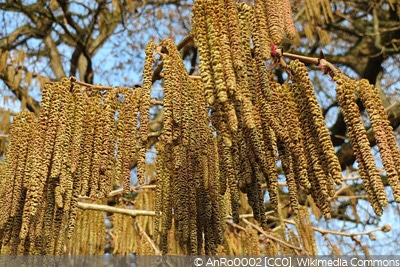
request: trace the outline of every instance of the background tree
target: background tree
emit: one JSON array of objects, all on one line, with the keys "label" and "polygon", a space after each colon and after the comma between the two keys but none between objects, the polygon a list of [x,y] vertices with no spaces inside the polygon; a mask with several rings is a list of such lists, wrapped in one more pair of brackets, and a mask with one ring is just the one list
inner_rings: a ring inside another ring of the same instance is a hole
[{"label": "background tree", "polygon": [[[27,109],[37,113],[41,101],[39,89],[48,81],[57,81],[66,76],[77,76],[81,81],[91,84],[100,82],[115,85],[131,85],[141,82],[137,74],[142,68],[144,45],[151,39],[159,40],[169,36],[177,40],[189,34],[190,2],[178,1],[147,2],[141,5],[133,1],[94,1],[87,5],[78,2],[58,1],[44,1],[32,4],[20,1],[8,1],[0,4],[3,28],[0,41],[1,56],[0,77],[3,82],[3,95],[5,100],[10,98],[19,100],[21,110]],[[349,75],[358,78],[365,78],[378,88],[392,126],[398,136],[398,127],[400,123],[400,107],[398,95],[399,65],[399,3],[391,1],[315,1],[292,1],[292,7],[299,36],[293,41],[283,40],[283,50],[299,55],[320,58],[319,51],[323,50],[327,60],[340,68]],[[343,116],[339,111],[335,92],[325,89],[331,81],[321,78],[319,69],[310,65],[312,79],[329,126],[332,142],[337,148],[337,155],[347,178],[351,178],[357,168],[348,138]],[[364,202],[365,190],[359,180],[354,180],[337,189],[335,206],[331,216],[338,220],[328,222],[322,227],[350,229],[354,227],[359,231],[364,227],[380,224],[379,218],[374,216]],[[182,53],[183,58],[188,60],[188,68],[191,73],[198,73],[197,60],[197,48],[191,43],[185,43]],[[140,200],[155,204],[145,189],[135,198],[135,209],[153,210],[154,206],[146,206]],[[345,240],[347,245],[339,246],[342,251],[364,249],[365,239],[359,240],[354,236]],[[153,237],[152,222],[149,218],[137,224],[144,226],[136,233],[139,238]],[[8,143],[9,103],[2,114],[3,148]],[[121,252],[115,246],[118,239],[115,228],[109,231],[115,253],[125,253],[136,250],[120,246],[127,252]],[[310,200],[305,197],[299,200],[310,207],[316,217],[315,224],[321,224],[318,220],[321,215]],[[153,115],[153,130],[160,131],[160,118],[164,115],[155,109]],[[341,237],[337,240],[321,231],[326,242],[332,250]],[[280,217],[276,214],[269,218],[273,232],[279,237],[279,224],[271,223]],[[131,204],[130,195],[118,195],[118,201],[109,199],[111,205],[123,200],[124,204]],[[275,74],[278,80],[283,82],[287,76],[277,67]],[[289,198],[283,185],[280,203],[286,203]],[[154,174],[154,165],[149,161],[147,169],[148,178]],[[251,213],[251,208],[243,203],[240,213]],[[369,140],[374,147],[376,141],[369,129]],[[232,225],[231,234],[242,226],[228,222]],[[281,215],[290,217],[292,211],[284,209]],[[257,238],[253,230],[247,230],[244,234]],[[262,242],[271,242],[273,234],[263,234],[268,238]],[[243,242],[247,237],[240,234],[234,237]],[[252,221],[243,221],[244,225],[254,225]],[[239,249],[230,253],[246,253]],[[364,110],[363,104],[359,101],[360,110]],[[374,247],[379,240],[369,244]],[[386,185],[385,173],[381,174]],[[137,164],[134,158],[132,168]],[[324,251],[322,244],[318,249]],[[148,252],[155,249],[150,246]],[[395,203],[392,208],[397,211]],[[257,233],[263,233],[260,228]],[[101,58],[105,53],[107,57]]]}]

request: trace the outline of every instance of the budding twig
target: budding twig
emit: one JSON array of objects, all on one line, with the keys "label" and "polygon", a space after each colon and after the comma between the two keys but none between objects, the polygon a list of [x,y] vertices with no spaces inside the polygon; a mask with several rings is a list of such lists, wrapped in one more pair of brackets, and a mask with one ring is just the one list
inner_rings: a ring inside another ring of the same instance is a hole
[{"label": "budding twig", "polygon": [[284,50],[277,48],[279,49],[275,49],[273,53],[271,53],[272,57],[273,57],[280,60],[279,61],[280,65],[284,68],[286,67],[286,63],[284,62],[283,57],[289,58],[292,59],[297,59],[302,62],[316,65],[317,66],[322,70],[324,74],[328,74],[333,78],[336,74],[340,72],[340,70],[335,67],[335,66],[325,59],[325,57],[322,51],[321,50],[320,57],[318,58],[311,57],[284,52],[282,51]]}]

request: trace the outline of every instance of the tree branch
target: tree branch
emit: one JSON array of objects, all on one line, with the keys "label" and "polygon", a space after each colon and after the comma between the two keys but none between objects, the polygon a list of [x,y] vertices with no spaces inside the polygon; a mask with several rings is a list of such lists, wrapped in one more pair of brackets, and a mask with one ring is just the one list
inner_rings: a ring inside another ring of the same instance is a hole
[{"label": "tree branch", "polygon": [[241,218],[243,222],[249,225],[260,233],[264,235],[266,237],[274,241],[292,249],[295,250],[296,254],[298,255],[302,254],[299,252],[305,252],[302,248],[292,245],[286,242],[265,232],[261,227],[257,225],[252,223],[243,217]]},{"label": "tree branch", "polygon": [[[17,87],[13,86],[12,83],[6,75],[1,75],[0,73],[0,78],[7,86],[12,93],[16,96],[18,100],[22,101],[22,100],[25,96],[26,102],[26,106],[28,110],[37,114],[39,113],[40,106],[39,102],[34,99],[29,95],[25,93],[23,88],[19,86]],[[8,73],[4,70],[4,74]]]},{"label": "tree branch", "polygon": [[85,210],[94,210],[107,212],[112,213],[116,213],[128,215],[133,217],[140,216],[154,216],[156,215],[154,211],[139,210],[135,210],[120,208],[113,207],[106,205],[95,204],[80,202],[78,202],[78,208]]}]

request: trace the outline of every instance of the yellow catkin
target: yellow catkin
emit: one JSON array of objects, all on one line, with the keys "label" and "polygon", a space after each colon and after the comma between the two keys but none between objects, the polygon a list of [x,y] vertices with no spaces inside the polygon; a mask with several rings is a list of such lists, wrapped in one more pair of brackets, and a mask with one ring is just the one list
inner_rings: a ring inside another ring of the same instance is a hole
[{"label": "yellow catkin", "polygon": [[225,12],[224,16],[226,17],[226,25],[228,30],[229,36],[229,41],[231,53],[232,60],[237,76],[241,77],[240,72],[244,66],[244,63],[242,57],[242,48],[240,30],[239,23],[238,10],[237,6],[235,2],[230,0],[224,0],[224,7]]},{"label": "yellow catkin", "polygon": [[284,28],[287,36],[288,36],[289,39],[293,40],[296,36],[296,30],[292,16],[292,11],[291,7],[290,2],[289,0],[284,0],[282,5],[283,13]]},{"label": "yellow catkin", "polygon": [[[65,130],[63,136],[63,155],[61,164],[61,171],[59,179],[60,190],[63,196],[63,209],[66,213],[70,207],[70,202],[72,197],[73,181],[73,175],[71,171],[72,153],[72,141],[74,122],[74,114],[75,108],[74,104],[73,95],[71,91],[71,84],[69,79],[63,79],[62,81],[64,89],[63,95],[64,101],[65,124]],[[61,208],[60,206],[61,202],[57,205]]]},{"label": "yellow catkin", "polygon": [[271,204],[276,211],[278,208],[278,176],[276,168],[277,158],[276,159],[277,152],[277,148],[276,144],[277,140],[277,135],[284,132],[281,126],[280,126],[272,112],[271,106],[269,102],[270,93],[268,89],[270,86],[268,79],[268,74],[264,71],[264,67],[261,67],[261,63],[254,60],[252,60],[253,68],[256,80],[256,97],[255,99],[257,108],[263,116],[260,116],[258,112],[253,113],[257,115],[256,125],[262,126],[263,138],[267,153],[265,153],[266,163],[261,165],[267,185]]},{"label": "yellow catkin", "polygon": [[225,165],[225,170],[227,177],[227,184],[229,187],[230,198],[232,209],[232,216],[235,223],[239,222],[239,193],[238,189],[236,185],[236,177],[232,159],[232,156],[230,148],[226,146],[222,146],[222,151],[220,151],[222,157]]},{"label": "yellow catkin", "polygon": [[[319,146],[319,150],[322,156],[322,164],[324,168],[326,168],[329,175],[335,182],[337,184],[341,184],[342,178],[341,169],[339,161],[337,157],[329,135],[328,130],[324,122],[324,119],[320,108],[319,107],[311,82],[308,75],[307,70],[304,64],[297,61],[291,61],[291,67],[295,72],[293,79],[294,82],[298,82],[300,87],[296,93],[298,96],[302,96],[305,99],[303,100],[308,102],[308,108],[315,125],[312,130],[314,132],[313,135],[318,138]],[[305,109],[300,111],[305,112]],[[307,108],[304,105],[303,108]]]},{"label": "yellow catkin", "polygon": [[369,142],[366,135],[366,131],[360,117],[360,112],[356,102],[356,98],[354,93],[357,86],[357,81],[352,80],[342,74],[337,74],[334,78],[337,84],[336,90],[338,101],[342,108],[342,112],[344,116],[344,120],[348,129],[351,144],[359,167],[359,171],[363,181],[367,194],[369,200],[376,214],[381,215],[383,210],[383,207],[387,205],[387,200],[385,190],[375,163],[373,156],[370,151]]},{"label": "yellow catkin", "polygon": [[[62,167],[64,144],[64,140],[67,123],[66,112],[62,109],[66,108],[67,109],[71,108],[66,106],[62,100],[58,100],[60,101],[60,109],[64,111],[59,113],[58,124],[56,127],[56,135],[55,140],[54,147],[50,153],[52,153],[50,167],[50,178],[54,179],[58,179],[60,175]],[[60,94],[66,95],[68,91],[63,84],[56,83],[57,91],[60,91]]]},{"label": "yellow catkin", "polygon": [[[283,37],[284,22],[283,17],[283,11],[282,4],[277,0],[265,0],[264,3],[264,9],[265,11],[268,24],[268,27],[271,38],[274,45],[279,46],[281,45]],[[283,6],[284,8],[284,3]]]},{"label": "yellow catkin", "polygon": [[46,84],[42,96],[42,109],[39,116],[37,133],[34,141],[34,153],[38,157],[32,157],[30,164],[32,171],[30,172],[26,172],[29,176],[29,188],[26,197],[26,202],[24,207],[20,237],[23,241],[25,239],[31,226],[31,223],[35,221],[37,217],[39,205],[41,203],[47,180],[55,140],[57,131],[58,121],[60,110],[62,104],[60,84],[56,83],[57,84]]},{"label": "yellow catkin", "polygon": [[[241,39],[241,44],[245,69],[243,69],[244,74],[240,67],[238,71],[239,88],[242,92],[243,100],[243,108],[244,116],[249,113],[252,114],[252,110],[246,110],[250,108],[247,102],[252,100],[254,94],[251,93],[250,88],[255,88],[256,84],[256,80],[254,76],[253,65],[252,51],[250,43],[251,37],[252,21],[250,16],[250,12],[247,5],[244,3],[238,3],[240,35]],[[253,125],[250,124],[246,127],[252,128]]]},{"label": "yellow catkin", "polygon": [[75,173],[78,168],[79,163],[81,158],[81,148],[83,137],[83,125],[85,117],[86,102],[83,96],[82,92],[82,88],[78,85],[73,85],[72,90],[73,96],[74,116],[74,120],[72,133],[71,156],[71,173]]},{"label": "yellow catkin", "polygon": [[100,255],[104,254],[105,240],[105,222],[103,214],[101,211],[79,210],[77,216],[77,220],[75,229],[70,239],[65,243],[66,249],[66,253],[70,255]]},{"label": "yellow catkin", "polygon": [[282,121],[285,125],[286,130],[290,133],[290,142],[288,145],[291,154],[294,161],[294,170],[296,177],[296,182],[303,187],[307,192],[311,187],[311,186],[308,180],[307,169],[307,164],[306,153],[304,145],[304,137],[300,126],[299,117],[293,97],[290,91],[290,84],[285,83],[278,92],[276,91],[274,92],[277,98],[282,99],[280,109],[282,117]]},{"label": "yellow catkin", "polygon": [[[96,120],[96,97],[87,97],[87,106],[83,123],[82,127],[84,132],[83,137],[81,148],[81,155],[82,155],[78,174],[80,177],[81,182],[80,183],[81,190],[80,194],[85,195],[89,194],[91,175],[92,166],[93,148],[96,134],[95,130]],[[98,93],[97,91],[92,93]]]},{"label": "yellow catkin", "polygon": [[216,10],[219,6],[211,1],[203,1],[204,8],[207,15],[206,20],[207,23],[208,41],[211,56],[211,60],[216,91],[217,100],[222,103],[228,101],[227,87],[225,83],[224,73],[223,58],[223,53],[226,52],[221,50],[223,40],[219,38],[219,34],[218,34],[220,23]]},{"label": "yellow catkin", "polygon": [[298,193],[297,186],[295,178],[294,165],[294,161],[292,156],[287,153],[283,147],[279,152],[282,164],[282,167],[284,171],[289,192],[290,204],[290,206],[294,215],[298,213],[299,202],[298,204]]},{"label": "yellow catkin", "polygon": [[[114,242],[113,254],[124,255],[128,255],[131,253],[136,253],[139,246],[141,246],[140,239],[136,233],[134,224],[136,220],[130,216],[115,213],[112,218],[113,228],[113,235],[112,237]],[[117,207],[122,208],[127,208],[123,203],[117,205]],[[131,238],[126,238],[129,236]],[[132,240],[132,242],[128,241]]]},{"label": "yellow catkin", "polygon": [[399,162],[398,160],[399,154],[392,128],[389,123],[387,116],[376,88],[370,84],[367,80],[363,79],[359,81],[358,88],[356,89],[367,110],[378,147],[384,167],[387,173],[388,182],[392,189],[396,201],[400,202],[400,196],[399,167],[395,168]]},{"label": "yellow catkin", "polygon": [[250,6],[244,4],[240,6],[243,11],[248,19],[250,23],[252,36],[252,40],[254,44],[254,49],[255,57],[259,57],[262,60],[266,60],[270,58],[271,46],[271,40],[268,29],[266,15],[264,11],[264,7],[262,1],[257,1],[254,6],[254,9]]},{"label": "yellow catkin", "polygon": [[237,133],[236,139],[237,141],[237,145],[238,147],[236,152],[239,159],[240,164],[237,166],[241,169],[238,173],[238,186],[243,193],[245,189],[246,191],[247,186],[251,184],[253,175],[252,164],[255,160],[253,154],[249,153],[250,149],[248,144],[244,137],[244,132],[240,129]]},{"label": "yellow catkin", "polygon": [[91,125],[94,129],[93,130],[93,144],[91,148],[92,153],[90,170],[89,191],[89,196],[94,197],[98,197],[100,176],[101,160],[102,144],[103,138],[101,134],[100,134],[103,130],[105,125],[105,121],[101,118],[102,111],[103,113],[102,97],[99,91],[96,91],[92,97],[92,112],[91,116],[92,116],[91,120],[93,120],[93,124]]},{"label": "yellow catkin", "polygon": [[245,249],[245,255],[259,255],[260,253],[259,238],[258,231],[254,229],[250,226],[248,226],[247,225],[246,230],[244,237],[241,241],[244,243],[243,245]]},{"label": "yellow catkin", "polygon": [[[230,37],[239,36],[239,31],[234,27],[230,28],[228,24],[230,20],[234,19],[234,14],[226,14],[224,11],[224,0],[218,0],[209,2],[212,6],[213,12],[208,14],[212,17],[213,29],[219,29],[215,32],[219,47],[214,47],[215,51],[220,50],[221,59],[220,63],[221,65],[224,77],[224,83],[226,87],[227,92],[229,96],[233,96],[236,91],[236,80],[231,53],[233,47],[231,46]],[[217,75],[216,70],[213,76]]]},{"label": "yellow catkin", "polygon": [[[160,235],[161,231],[160,227],[161,225],[160,221],[161,221],[162,208],[162,204],[164,201],[163,196],[164,198],[164,195],[162,189],[163,188],[162,183],[163,176],[165,172],[164,165],[161,158],[162,152],[161,153],[162,149],[162,142],[157,142],[156,147],[158,152],[158,156],[156,162],[157,173],[156,180],[156,184],[158,185],[156,188],[156,198],[157,200],[155,206],[155,212],[156,216],[154,222],[154,231],[156,234],[155,239],[158,244],[160,241]],[[168,193],[168,190],[164,192]]]},{"label": "yellow catkin", "polygon": [[123,184],[124,179],[125,175],[124,170],[124,156],[128,154],[126,143],[124,142],[125,132],[129,130],[126,128],[127,116],[125,106],[125,98],[128,94],[125,90],[130,90],[125,88],[119,88],[117,93],[121,99],[118,103],[117,107],[118,113],[118,118],[117,122],[116,135],[115,137],[117,141],[117,150],[115,162],[115,171],[116,183],[119,185]]},{"label": "yellow catkin", "polygon": [[143,184],[145,180],[144,181],[145,158],[145,152],[147,144],[147,139],[150,114],[149,116],[150,104],[150,96],[152,84],[152,70],[153,64],[155,60],[153,54],[155,47],[155,43],[151,41],[148,44],[145,50],[146,55],[144,67],[143,72],[143,86],[141,91],[140,102],[140,129],[139,127],[140,136],[138,160],[138,170],[137,175],[139,184]]},{"label": "yellow catkin", "polygon": [[305,142],[307,155],[309,179],[313,189],[311,193],[316,201],[317,206],[323,211],[326,217],[330,217],[329,210],[329,200],[334,194],[334,182],[339,184],[342,178],[340,165],[336,155],[327,129],[306,69],[303,63],[296,61],[292,61],[289,67],[294,73],[293,78],[293,83],[291,87],[296,103],[297,109],[300,115],[300,120],[301,126],[304,130]]},{"label": "yellow catkin", "polygon": [[195,1],[193,7],[192,12],[193,14],[192,27],[195,37],[195,42],[198,48],[199,52],[199,66],[203,83],[204,83],[207,102],[212,105],[215,100],[214,87],[215,89],[213,74],[211,66],[211,53],[209,47],[208,38],[208,34],[206,16],[205,5],[200,1]]},{"label": "yellow catkin", "polygon": [[20,242],[19,237],[19,232],[21,227],[23,207],[24,207],[25,193],[24,183],[27,178],[25,173],[27,166],[27,161],[30,148],[30,141],[32,137],[33,123],[35,122],[33,114],[27,111],[23,111],[15,116],[10,130],[10,136],[7,154],[2,171],[0,175],[0,179],[4,181],[4,185],[0,192],[0,198],[6,201],[0,201],[0,243],[4,244],[8,244],[11,249],[11,254],[17,254],[18,246]]},{"label": "yellow catkin", "polygon": [[[99,191],[100,195],[105,195],[111,190],[112,186],[112,181],[114,170],[114,154],[116,145],[115,141],[116,129],[116,120],[115,120],[117,104],[116,100],[117,96],[117,89],[112,89],[107,91],[104,97],[104,107],[102,112],[101,117],[104,126],[102,132],[102,138],[100,167],[99,171],[100,179]],[[131,131],[134,133],[136,131]]]},{"label": "yellow catkin", "polygon": [[71,201],[71,205],[70,210],[68,214],[69,218],[68,217],[68,222],[66,230],[67,237],[68,239],[71,238],[74,228],[76,224],[78,209],[77,192],[78,194],[79,190],[78,188],[73,188],[75,189],[73,193],[74,198]]},{"label": "yellow catkin", "polygon": [[304,206],[300,206],[298,216],[295,217],[295,223],[298,234],[299,237],[304,248],[307,252],[308,255],[317,255],[317,250],[315,238],[314,234],[314,230],[312,229],[312,225],[310,221],[310,217],[308,212],[308,208]]},{"label": "yellow catkin", "polygon": [[145,151],[146,147],[140,145],[138,153],[136,153],[136,144],[141,142],[138,137],[136,133],[137,125],[137,116],[138,106],[137,99],[136,95],[138,91],[135,92],[127,87],[124,91],[124,101],[123,105],[120,110],[120,113],[123,126],[121,136],[118,142],[118,146],[121,148],[120,153],[118,156],[118,163],[119,163],[117,172],[120,174],[120,180],[123,184],[124,191],[129,193],[130,189],[131,168],[134,152],[137,156],[138,175],[143,176],[145,165]]},{"label": "yellow catkin", "polygon": [[253,172],[254,174],[252,183],[247,189],[247,196],[249,205],[251,206],[253,211],[254,219],[258,221],[263,228],[267,228],[267,224],[265,215],[264,198],[264,194],[260,184],[264,181],[263,171],[262,173],[261,168],[258,164],[254,164],[253,167]]},{"label": "yellow catkin", "polygon": [[[9,134],[10,120],[11,111],[8,109],[9,110],[0,109],[1,111],[0,127],[0,131],[5,135]],[[4,156],[4,154],[6,151],[7,144],[7,140],[6,136],[2,136],[4,137],[0,137],[0,156]]]}]

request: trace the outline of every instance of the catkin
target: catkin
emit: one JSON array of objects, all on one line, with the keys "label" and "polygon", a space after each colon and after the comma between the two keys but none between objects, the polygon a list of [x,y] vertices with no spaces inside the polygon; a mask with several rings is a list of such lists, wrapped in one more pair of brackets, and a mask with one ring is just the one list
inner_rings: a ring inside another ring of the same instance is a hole
[{"label": "catkin", "polygon": [[356,102],[355,91],[358,85],[358,82],[350,79],[342,74],[337,74],[334,78],[337,84],[336,90],[338,101],[342,108],[342,112],[344,116],[344,120],[348,129],[350,140],[359,168],[367,194],[369,200],[376,214],[380,215],[387,204],[387,200],[384,187],[370,150],[368,139],[366,135],[366,131],[360,117],[360,112]]},{"label": "catkin", "polygon": [[386,113],[383,107],[382,102],[376,89],[366,80],[360,80],[356,89],[367,110],[375,137],[381,158],[388,177],[388,182],[392,189],[396,201],[400,203],[400,194],[399,169],[397,164],[400,163],[398,160],[399,154],[392,128],[389,124]]},{"label": "catkin", "polygon": [[192,27],[195,37],[195,42],[198,48],[199,52],[199,66],[201,73],[202,80],[204,84],[205,88],[205,92],[206,98],[208,103],[212,105],[215,100],[214,87],[215,89],[214,83],[213,72],[211,66],[211,53],[208,41],[207,19],[206,16],[205,6],[202,1],[195,1],[192,9],[193,17],[192,23]]},{"label": "catkin", "polygon": [[268,28],[272,41],[273,45],[280,46],[282,42],[284,25],[283,15],[283,11],[284,11],[282,7],[285,7],[285,3],[281,4],[280,1],[276,0],[265,0],[264,3],[264,9],[265,11],[268,24]]},{"label": "catkin", "polygon": [[284,27],[287,37],[292,40],[296,37],[296,30],[292,16],[292,11],[291,7],[290,2],[289,0],[283,0],[282,8],[283,10],[283,15]]},{"label": "catkin", "polygon": [[[153,53],[155,49],[155,43],[151,41],[148,44],[145,50],[146,55],[145,60],[143,72],[143,86],[141,91],[140,102],[140,123],[139,132],[140,138],[138,143],[139,147],[138,160],[138,171],[137,173],[139,184],[143,184],[145,180],[144,174],[145,166],[145,153],[147,146],[147,137],[149,130],[149,121],[150,117],[149,113],[150,107],[150,96],[152,84],[152,70],[154,59]],[[136,129],[132,129],[133,132]]]}]

